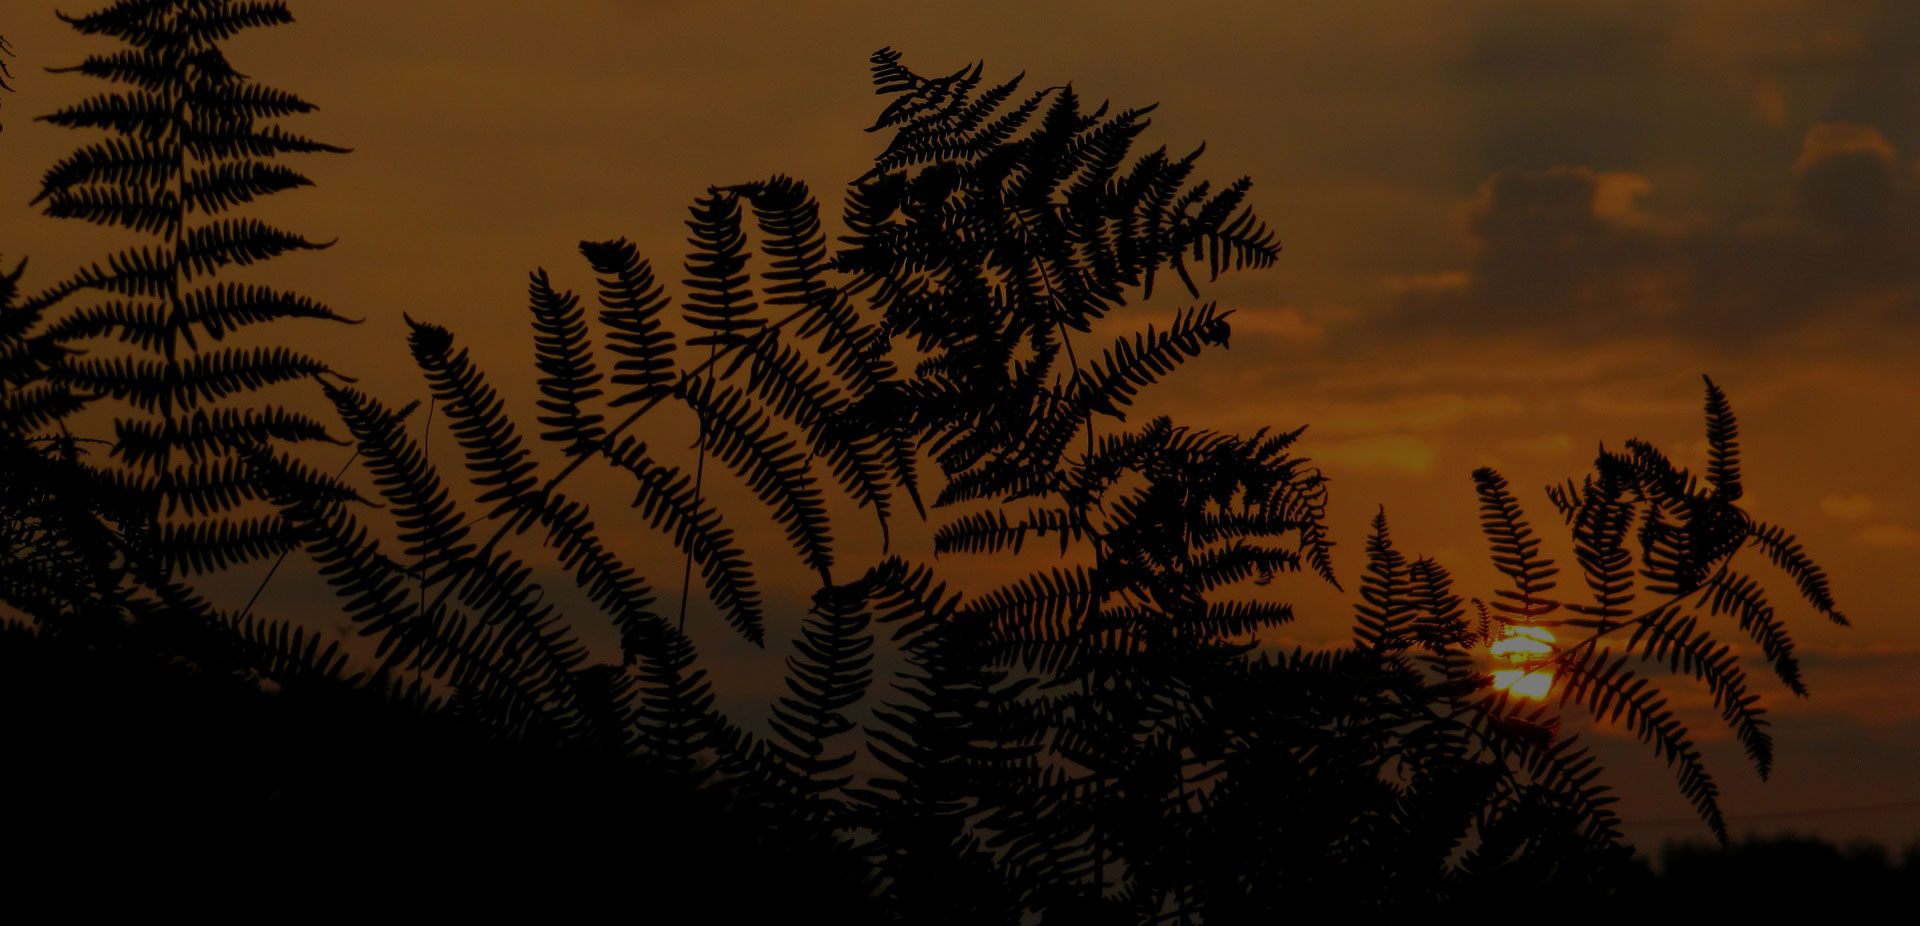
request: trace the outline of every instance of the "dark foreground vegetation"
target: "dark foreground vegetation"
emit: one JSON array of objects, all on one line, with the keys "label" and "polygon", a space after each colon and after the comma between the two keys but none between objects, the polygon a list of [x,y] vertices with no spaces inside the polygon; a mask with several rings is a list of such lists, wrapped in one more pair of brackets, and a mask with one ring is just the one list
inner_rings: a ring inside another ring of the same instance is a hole
[{"label": "dark foreground vegetation", "polygon": [[1895,852],[1873,842],[1838,845],[1809,837],[1784,836],[1737,840],[1725,846],[1692,842],[1663,847],[1658,876],[1651,881],[1642,908],[1700,915],[1751,917],[1756,921],[1777,920],[1787,913],[1814,912],[1829,916],[1886,916],[1897,920],[1911,915],[1916,897],[1920,897],[1920,842]]},{"label": "dark foreground vegetation", "polygon": [[[872,58],[886,148],[845,193],[846,238],[830,247],[809,189],[787,176],[711,188],[693,202],[684,280],[672,292],[628,241],[582,242],[597,311],[541,269],[527,291],[543,413],[520,423],[432,309],[408,322],[430,415],[376,397],[300,345],[346,320],[327,306],[235,271],[325,245],[237,213],[254,200],[312,184],[283,159],[345,150],[280,128],[310,104],[239,73],[220,48],[235,31],[291,21],[283,3],[123,0],[70,23],[118,46],[73,69],[118,86],[42,118],[95,136],[44,175],[39,208],[146,238],[34,293],[19,268],[0,278],[0,542],[6,545],[3,717],[21,760],[4,764],[24,868],[68,884],[63,858],[158,884],[217,876],[230,894],[315,877],[354,897],[390,886],[421,902],[481,907],[507,889],[557,906],[611,894],[642,915],[734,920],[783,912],[910,922],[1240,922],[1317,909],[1383,911],[1579,895],[1602,907],[1645,888],[1593,758],[1558,726],[1563,709],[1626,725],[1666,763],[1712,833],[1726,834],[1713,778],[1641,663],[1672,667],[1705,688],[1763,776],[1773,752],[1756,693],[1722,636],[1749,637],[1783,685],[1803,691],[1789,637],[1746,562],[1769,559],[1823,617],[1843,623],[1822,573],[1784,530],[1746,516],[1732,405],[1707,382],[1708,472],[1695,477],[1641,441],[1599,453],[1592,473],[1547,492],[1570,535],[1582,593],[1564,598],[1517,497],[1493,470],[1472,474],[1493,559],[1512,586],[1469,604],[1440,564],[1396,550],[1383,512],[1370,531],[1351,646],[1322,652],[1263,651],[1257,636],[1292,619],[1275,581],[1334,581],[1323,477],[1296,430],[1235,435],[1126,415],[1139,392],[1231,339],[1230,311],[1202,302],[1104,347],[1091,342],[1094,323],[1133,297],[1274,263],[1279,244],[1244,203],[1250,184],[1196,181],[1198,154],[1130,153],[1148,111],[1086,107],[1072,88],[984,84],[979,66],[926,78],[884,49]],[[360,665],[299,621],[208,598],[205,576],[282,561],[323,575],[376,656]],[[686,627],[691,597],[748,643],[791,647],[786,686],[759,726],[725,714]],[[1480,652],[1516,624],[1555,628],[1556,700],[1532,703],[1493,689]],[[671,542],[679,558],[641,564],[602,535],[597,517],[645,526]],[[716,495],[764,507],[788,548],[747,551]],[[1005,585],[954,589],[939,574],[944,557],[1000,557]],[[534,563],[562,569],[597,614],[561,614],[535,580]],[[809,602],[762,593],[768,568],[801,569],[818,580]],[[356,469],[333,477],[302,456],[322,441],[353,444]],[[611,507],[567,480],[586,467],[625,488]],[[932,550],[895,549],[902,519],[931,521]],[[610,623],[620,651],[594,654],[581,640],[588,620]],[[428,423],[450,431],[458,463],[423,451]]]}]

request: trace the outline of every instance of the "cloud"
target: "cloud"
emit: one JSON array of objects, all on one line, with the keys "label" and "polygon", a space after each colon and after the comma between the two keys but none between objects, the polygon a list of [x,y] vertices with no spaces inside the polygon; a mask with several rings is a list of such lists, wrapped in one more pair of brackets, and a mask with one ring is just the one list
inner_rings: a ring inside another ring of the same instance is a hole
[{"label": "cloud", "polygon": [[1801,154],[1793,169],[1796,204],[1814,221],[1839,228],[1862,229],[1884,223],[1896,198],[1898,180],[1894,149],[1878,131],[1870,127],[1846,122],[1816,124],[1805,135]]},{"label": "cloud", "polygon": [[1451,429],[1471,420],[1508,418],[1521,414],[1525,408],[1524,403],[1514,396],[1497,392],[1466,394],[1451,392],[1426,392],[1408,394],[1359,396],[1323,403],[1318,410],[1316,430],[1325,433],[1366,436],[1411,432],[1429,433]]},{"label": "cloud", "polygon": [[1236,311],[1229,321],[1234,335],[1250,335],[1298,345],[1311,345],[1320,343],[1325,337],[1325,325],[1291,305],[1273,309],[1243,309]]},{"label": "cloud", "polygon": [[1920,532],[1906,526],[1897,524],[1876,524],[1863,529],[1853,536],[1854,542],[1863,546],[1892,549],[1902,549],[1920,547]]},{"label": "cloud", "polygon": [[1820,501],[1821,510],[1831,517],[1843,520],[1854,521],[1863,519],[1875,512],[1877,507],[1871,497],[1857,493],[1849,495],[1826,495]]},{"label": "cloud", "polygon": [[1463,271],[1448,271],[1439,273],[1392,276],[1383,280],[1383,289],[1391,295],[1400,296],[1428,293],[1445,293],[1465,289],[1473,283],[1473,276]]},{"label": "cloud", "polygon": [[1365,437],[1313,447],[1309,454],[1318,462],[1340,468],[1377,473],[1424,476],[1433,471],[1437,453],[1432,443],[1417,437],[1400,433]]},{"label": "cloud", "polygon": [[1799,646],[1795,651],[1803,667],[1818,667],[1869,664],[1893,664],[1905,670],[1920,669],[1920,646],[1877,642],[1862,644],[1833,644],[1818,646]]},{"label": "cloud", "polygon": [[1490,331],[1540,329],[1581,333],[1624,312],[1646,313],[1673,299],[1649,300],[1647,296],[1678,281],[1662,238],[1631,220],[1635,198],[1651,188],[1644,177],[1600,173],[1584,167],[1558,167],[1545,170],[1504,170],[1487,179],[1465,211],[1465,228],[1474,253],[1472,269],[1398,278],[1387,285],[1396,305],[1395,323],[1414,328],[1437,326],[1453,331]]},{"label": "cloud", "polygon": [[1563,431],[1529,437],[1508,439],[1500,442],[1499,446],[1501,450],[1526,456],[1552,459],[1561,457],[1572,451],[1575,445],[1571,435]]},{"label": "cloud", "polygon": [[1668,13],[1655,4],[1629,2],[1600,4],[1486,4],[1474,13],[1474,34],[1449,75],[1471,92],[1471,139],[1492,163],[1538,168],[1589,157],[1619,164],[1640,159],[1656,142],[1668,99],[1654,92],[1662,72]]},{"label": "cloud", "polygon": [[1797,159],[1778,173],[1781,206],[1755,218],[1665,215],[1642,207],[1655,189],[1647,176],[1579,167],[1501,170],[1487,179],[1463,211],[1472,258],[1468,269],[1391,277],[1386,286],[1391,308],[1376,324],[1380,334],[1526,334],[1563,342],[1645,335],[1727,343],[1786,336],[1840,320],[1905,325],[1920,319],[1920,185],[1904,170],[1892,142],[1869,125],[1835,122],[1815,124],[1804,134]]}]

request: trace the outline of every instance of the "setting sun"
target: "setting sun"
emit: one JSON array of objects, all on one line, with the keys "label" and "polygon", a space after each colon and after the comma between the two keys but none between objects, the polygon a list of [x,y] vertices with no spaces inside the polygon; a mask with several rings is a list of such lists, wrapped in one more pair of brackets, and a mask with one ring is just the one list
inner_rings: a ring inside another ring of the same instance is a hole
[{"label": "setting sun", "polygon": [[1545,660],[1553,653],[1553,635],[1543,627],[1526,625],[1509,625],[1499,639],[1490,644],[1489,650],[1496,660],[1508,667],[1492,670],[1493,684],[1496,689],[1508,691],[1517,696],[1534,699],[1544,699],[1551,688],[1552,672],[1544,667]]}]

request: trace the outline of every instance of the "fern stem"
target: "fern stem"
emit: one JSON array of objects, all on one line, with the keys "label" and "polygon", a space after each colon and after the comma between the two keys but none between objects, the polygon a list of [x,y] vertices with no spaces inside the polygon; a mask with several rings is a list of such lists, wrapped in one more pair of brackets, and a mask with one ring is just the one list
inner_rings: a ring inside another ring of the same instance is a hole
[{"label": "fern stem", "polygon": [[[423,425],[421,446],[423,469],[431,473],[431,429],[437,397],[430,390],[429,394],[427,415]],[[423,550],[422,561],[419,567],[419,590],[422,614],[426,614],[426,596],[428,583],[427,579],[428,571],[425,564],[427,551]]]},{"label": "fern stem", "polygon": [[[243,619],[250,614],[251,609],[260,597],[280,566],[290,554],[290,550],[280,554],[254,591],[246,604],[240,612],[239,618]],[[335,476],[336,480],[342,478],[361,453],[357,446]]]},{"label": "fern stem", "polygon": [[[601,457],[609,457],[618,437],[666,398],[664,394],[648,397],[631,413],[608,431],[594,447]],[[537,498],[548,496],[568,477],[580,468],[592,454],[581,453],[572,457],[565,466],[546,482],[536,498],[529,500],[529,504],[537,503]],[[512,518],[502,523],[488,539],[469,559],[470,563],[485,562],[508,532],[514,528],[518,518]],[[716,363],[741,346],[736,342],[724,346],[712,345],[714,355],[686,374],[689,378],[710,372]],[[816,310],[817,306],[807,304],[761,330],[777,330]],[[434,600],[433,607],[438,609],[456,584],[450,581]],[[495,519],[507,509],[503,507],[488,516]]]},{"label": "fern stem", "polygon": [[[693,487],[694,503],[696,510],[702,501],[702,493],[707,425],[706,416],[699,413],[695,479]],[[691,573],[693,564],[693,546],[689,544],[685,555],[678,618],[679,630],[684,633],[690,592]],[[707,385],[712,383],[712,363],[716,359],[718,344],[710,344],[710,356],[704,367]]]},{"label": "fern stem", "polygon": [[1719,585],[1729,573],[1729,567],[1723,564],[1715,575],[1691,591],[1671,597],[1661,604],[1634,617],[1598,629],[1589,636],[1555,654],[1551,660],[1527,672],[1560,666],[1567,657],[1578,650],[1594,650],[1601,638],[1616,631],[1645,622],[1667,611],[1680,608],[1685,601],[1709,591]]}]

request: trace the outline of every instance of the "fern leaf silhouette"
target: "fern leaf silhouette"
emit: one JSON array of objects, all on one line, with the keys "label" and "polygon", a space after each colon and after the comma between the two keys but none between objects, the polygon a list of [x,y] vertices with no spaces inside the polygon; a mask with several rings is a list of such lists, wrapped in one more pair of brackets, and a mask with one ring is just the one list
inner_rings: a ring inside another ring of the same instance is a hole
[{"label": "fern leaf silhouette", "polygon": [[[52,72],[77,73],[121,86],[40,117],[58,127],[104,131],[109,137],[81,147],[46,171],[34,201],[47,215],[128,229],[150,240],[77,271],[48,294],[63,305],[48,331],[74,355],[50,373],[76,394],[115,400],[137,413],[116,422],[115,456],[143,476],[122,483],[146,490],[164,540],[184,545],[158,562],[159,575],[219,569],[286,550],[284,527],[227,519],[259,494],[249,482],[232,478],[239,460],[258,446],[332,439],[321,422],[255,397],[276,383],[339,377],[327,364],[289,347],[215,348],[201,344],[195,332],[217,340],[241,328],[300,319],[346,320],[314,300],[289,293],[210,280],[222,270],[327,245],[231,211],[265,197],[312,184],[303,174],[270,159],[281,153],[345,151],[284,133],[270,121],[314,110],[300,97],[250,81],[230,65],[221,45],[239,32],[293,21],[284,3],[211,0],[127,1],[85,15],[60,17],[82,34],[116,39],[126,47]],[[108,338],[136,345],[137,356],[88,356]],[[64,304],[92,293],[101,299],[90,304]],[[285,472],[315,475],[291,464]],[[332,491],[323,481],[311,490]]]},{"label": "fern leaf silhouette", "polygon": [[[668,828],[656,854],[730,873],[792,832],[815,858],[847,862],[775,902],[843,888],[894,922],[1242,922],[1336,908],[1367,919],[1461,903],[1517,885],[1614,889],[1630,856],[1595,757],[1562,729],[1571,709],[1623,726],[1664,762],[1711,831],[1726,836],[1719,787],[1656,674],[1699,684],[1763,777],[1775,758],[1762,697],[1718,627],[1749,637],[1790,690],[1804,691],[1784,620],[1737,557],[1753,546],[1825,617],[1844,623],[1825,575],[1788,532],[1745,515],[1738,430],[1727,394],[1706,381],[1707,470],[1697,479],[1644,441],[1599,451],[1592,474],[1547,491],[1572,540],[1573,601],[1506,478],[1488,468],[1471,474],[1493,565],[1507,584],[1473,615],[1445,566],[1396,547],[1383,506],[1366,539],[1349,645],[1285,653],[1271,638],[1295,619],[1289,583],[1335,581],[1327,486],[1298,429],[1231,434],[1128,413],[1176,371],[1229,347],[1231,310],[1203,301],[1107,342],[1119,309],[1171,273],[1195,300],[1214,277],[1275,262],[1278,238],[1249,207],[1250,181],[1198,181],[1200,151],[1133,153],[1155,108],[1096,105],[1076,88],[988,82],[983,64],[923,77],[886,48],[871,57],[884,150],[845,190],[842,239],[831,243],[809,187],[785,175],[708,188],[692,202],[683,277],[664,281],[628,239],[579,243],[586,285],[540,267],[527,277],[536,409],[530,426],[453,329],[408,317],[407,347],[460,462],[428,459],[426,431],[311,355],[232,339],[268,323],[348,320],[303,295],[220,278],[231,269],[326,245],[233,212],[309,183],[279,156],[338,150],[267,124],[312,107],[238,75],[219,49],[235,31],[290,21],[284,3],[225,0],[122,0],[70,24],[129,47],[73,69],[120,86],[47,119],[108,134],[52,166],[36,205],[143,239],[82,267],[47,293],[23,298],[18,268],[0,279],[0,476],[27,489],[0,498],[0,540],[13,563],[0,589],[55,640],[186,664],[244,687],[370,699],[391,722],[557,763],[517,794],[459,791],[470,826],[515,832],[517,810],[546,819],[623,807],[603,825],[632,824],[636,788],[702,808],[725,839]],[[312,628],[218,607],[185,579],[299,549],[374,651],[364,667]],[[741,640],[785,654],[783,685],[744,723],[701,628],[684,622],[696,594]],[[1514,624],[1566,635],[1538,660],[1558,698],[1497,688],[1477,649]],[[111,466],[96,466],[64,426],[107,401],[119,408]],[[520,849],[622,863],[582,831],[549,830]],[[352,444],[357,475],[328,476],[288,448],[333,439]],[[316,380],[345,433],[271,397]],[[681,574],[680,621],[658,613],[660,550]],[[621,547],[635,533],[658,542],[652,557]]]}]

